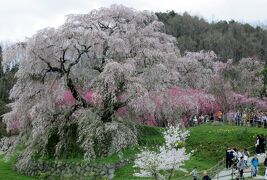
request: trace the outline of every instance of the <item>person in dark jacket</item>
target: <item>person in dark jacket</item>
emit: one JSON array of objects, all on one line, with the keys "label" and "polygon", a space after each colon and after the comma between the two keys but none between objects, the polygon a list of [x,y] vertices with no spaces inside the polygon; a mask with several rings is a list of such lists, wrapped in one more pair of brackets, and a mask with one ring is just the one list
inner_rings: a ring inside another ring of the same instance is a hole
[{"label": "person in dark jacket", "polygon": [[257,135],[255,147],[256,147],[256,154],[260,154],[260,135]]},{"label": "person in dark jacket", "polygon": [[231,167],[232,163],[233,155],[233,151],[228,147],[226,151],[226,167],[227,169]]},{"label": "person in dark jacket", "polygon": [[261,153],[265,153],[266,143],[266,139],[264,135],[263,134],[259,137],[261,138],[260,147],[261,150],[260,151]]},{"label": "person in dark jacket", "polygon": [[263,143],[264,139],[263,135],[260,135],[258,136],[259,140],[259,151],[258,149],[259,154],[265,153],[261,150],[263,150]]},{"label": "person in dark jacket", "polygon": [[203,180],[211,180],[211,179],[208,175],[207,171],[204,171],[203,175],[204,175],[202,179]]}]

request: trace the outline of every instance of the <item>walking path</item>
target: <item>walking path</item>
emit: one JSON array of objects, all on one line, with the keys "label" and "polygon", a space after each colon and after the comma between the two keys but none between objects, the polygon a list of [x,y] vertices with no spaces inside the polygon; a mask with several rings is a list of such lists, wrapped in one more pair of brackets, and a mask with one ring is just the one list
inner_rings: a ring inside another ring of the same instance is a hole
[{"label": "walking path", "polygon": [[[227,180],[231,179],[231,177],[232,169],[226,169],[226,168],[220,172],[215,176],[214,180],[217,180],[216,176],[220,177],[217,179],[222,180]],[[250,163],[253,157],[254,156],[250,157],[249,156],[248,165],[249,167],[248,168],[244,170],[244,175],[245,179],[247,177],[251,177],[251,168]],[[260,164],[264,162],[265,156],[265,154],[262,154],[257,156],[258,159]],[[253,178],[254,179],[259,179],[264,180],[264,177],[260,175],[256,175],[258,176]],[[235,174],[234,176],[235,178],[238,174],[239,176],[239,172],[236,170],[234,174]]]}]

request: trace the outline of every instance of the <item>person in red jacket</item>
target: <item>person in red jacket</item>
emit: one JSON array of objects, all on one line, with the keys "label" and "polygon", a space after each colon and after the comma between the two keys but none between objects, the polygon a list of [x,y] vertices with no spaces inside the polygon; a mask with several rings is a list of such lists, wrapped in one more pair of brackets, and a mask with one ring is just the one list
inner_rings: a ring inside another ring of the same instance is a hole
[{"label": "person in red jacket", "polygon": [[223,115],[222,111],[218,110],[220,111],[217,111],[215,115],[216,115],[216,119],[219,121],[222,121],[222,117]]}]

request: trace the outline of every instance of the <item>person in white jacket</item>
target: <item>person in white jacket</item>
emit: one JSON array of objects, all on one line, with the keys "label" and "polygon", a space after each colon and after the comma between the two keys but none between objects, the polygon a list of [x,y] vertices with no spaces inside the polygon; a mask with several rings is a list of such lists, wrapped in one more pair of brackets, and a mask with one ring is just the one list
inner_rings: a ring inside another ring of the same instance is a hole
[{"label": "person in white jacket", "polygon": [[247,167],[248,167],[247,160],[248,162],[249,155],[249,151],[245,148],[243,152],[244,162],[246,166]]},{"label": "person in white jacket", "polygon": [[255,147],[256,147],[256,154],[260,154],[260,145],[259,140],[260,136],[258,135],[257,135]]}]

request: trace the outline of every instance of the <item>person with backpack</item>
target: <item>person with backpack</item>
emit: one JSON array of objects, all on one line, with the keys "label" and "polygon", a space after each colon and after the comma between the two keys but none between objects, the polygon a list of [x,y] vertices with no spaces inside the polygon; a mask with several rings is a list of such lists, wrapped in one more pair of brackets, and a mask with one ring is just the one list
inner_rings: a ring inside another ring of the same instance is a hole
[{"label": "person with backpack", "polygon": [[197,180],[198,173],[196,167],[194,167],[194,168],[190,174],[192,174],[193,178],[193,180]]},{"label": "person with backpack", "polygon": [[258,160],[257,155],[256,155],[252,158],[251,163],[251,177],[256,177],[258,172],[259,161]]},{"label": "person with backpack", "polygon": [[237,166],[239,173],[239,179],[243,179],[244,178],[243,175],[244,170],[246,166],[244,161],[243,156],[242,156],[239,161],[237,165]]}]

